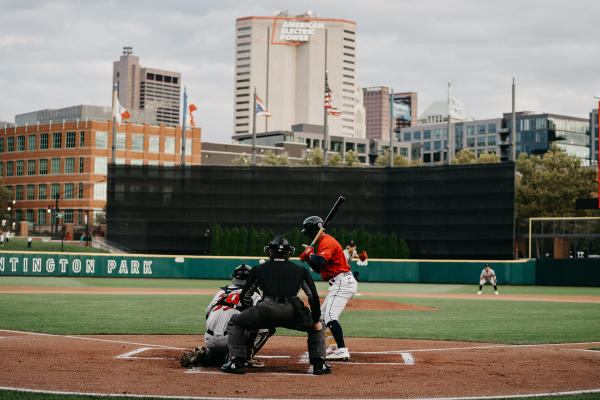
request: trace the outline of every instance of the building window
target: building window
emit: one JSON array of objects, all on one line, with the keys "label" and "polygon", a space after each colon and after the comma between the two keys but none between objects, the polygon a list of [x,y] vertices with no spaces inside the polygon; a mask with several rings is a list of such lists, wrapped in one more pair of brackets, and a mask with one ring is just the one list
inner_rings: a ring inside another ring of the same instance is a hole
[{"label": "building window", "polygon": [[484,136],[479,136],[477,139],[477,145],[481,147],[486,145],[486,137]]},{"label": "building window", "polygon": [[36,150],[36,142],[37,137],[34,133],[34,135],[29,135],[28,138],[28,150],[31,151]]},{"label": "building window", "polygon": [[38,225],[46,225],[46,218],[47,210],[45,209],[38,209]]},{"label": "building window", "polygon": [[23,135],[17,137],[17,151],[24,151],[25,149],[25,136]]},{"label": "building window", "polygon": [[79,141],[79,147],[81,148],[85,147],[85,132],[83,131],[80,132]]},{"label": "building window", "polygon": [[23,200],[23,185],[16,185],[15,198],[15,200]]},{"label": "building window", "polygon": [[35,200],[35,185],[33,184],[29,184],[27,185],[26,194],[26,199],[29,200]]},{"label": "building window", "polygon": [[70,158],[65,158],[65,172],[66,174],[70,174],[75,173],[75,158],[73,157],[68,157]]},{"label": "building window", "polygon": [[38,199],[41,200],[46,200],[47,198],[47,185],[45,184],[39,184],[38,187]]},{"label": "building window", "polygon": [[49,135],[48,133],[42,133],[40,136],[40,150],[43,150],[48,149],[48,145]]},{"label": "building window", "polygon": [[14,152],[14,137],[12,136],[8,137],[7,138],[7,152]]},{"label": "building window", "polygon": [[152,153],[159,153],[160,145],[160,136],[152,135],[150,136],[149,137],[149,149],[148,151]]},{"label": "building window", "polygon": [[492,124],[488,124],[488,133],[497,133],[496,126],[496,124],[490,123]]},{"label": "building window", "polygon": [[4,153],[5,150],[4,145],[4,138],[0,138],[0,153]]},{"label": "building window", "polygon": [[102,175],[106,175],[107,173],[107,158],[105,157],[95,157],[94,160],[94,173],[97,174]]},{"label": "building window", "polygon": [[51,186],[51,198],[52,200],[57,199],[60,194],[60,184],[56,183],[52,183]]},{"label": "building window", "polygon": [[414,140],[421,140],[421,131],[415,131],[414,130],[413,135]]},{"label": "building window", "polygon": [[4,162],[0,162],[0,177],[3,176],[4,176]]},{"label": "building window", "polygon": [[486,132],[486,126],[484,125],[478,125],[477,128],[478,134],[485,134]]},{"label": "building window", "polygon": [[475,126],[467,126],[467,136],[474,136],[475,134]]},{"label": "building window", "polygon": [[66,148],[75,148],[76,146],[76,132],[67,132],[66,135]]},{"label": "building window", "polygon": [[491,145],[496,145],[496,136],[494,135],[490,135],[492,136],[488,136],[488,146]]},{"label": "building window", "polygon": [[475,138],[467,138],[467,147],[471,148],[475,147]]},{"label": "building window", "polygon": [[28,160],[27,163],[27,175],[35,175],[35,167],[36,161],[34,160]]},{"label": "building window", "polygon": [[106,183],[104,182],[100,182],[98,183],[94,183],[94,200],[106,200]]},{"label": "building window", "polygon": [[60,174],[60,164],[61,159],[59,158],[53,158],[51,161],[51,174]]},{"label": "building window", "polygon": [[84,187],[83,183],[78,183],[78,199],[83,199],[83,195]]},{"label": "building window", "polygon": [[79,159],[79,171],[77,172],[82,173],[84,172],[84,159],[85,158],[81,157]]},{"label": "building window", "polygon": [[66,199],[73,199],[74,197],[74,183],[65,183],[64,186],[64,191],[63,198]]},{"label": "building window", "polygon": [[23,218],[23,210],[19,209],[15,211],[16,218],[16,222],[19,223],[20,223]]},{"label": "building window", "polygon": [[441,150],[441,141],[437,140],[438,141],[434,141],[434,151],[438,151]]},{"label": "building window", "polygon": [[24,174],[24,162],[23,160],[19,160],[17,161],[16,162],[16,176],[23,176]]},{"label": "building window", "polygon": [[62,133],[60,132],[56,132],[52,134],[52,144],[53,142],[52,148],[55,149],[61,149],[62,147]]},{"label": "building window", "polygon": [[47,175],[48,173],[48,160],[46,159],[40,159],[39,162],[39,175]]},{"label": "building window", "polygon": [[144,150],[144,135],[142,134],[132,134],[131,139],[131,149],[132,151],[136,151],[143,152]]},{"label": "building window", "polygon": [[74,210],[70,209],[66,209],[65,211],[64,209],[64,223],[73,223]]},{"label": "building window", "polygon": [[424,140],[431,139],[431,130],[424,130],[423,133],[423,138]]},{"label": "building window", "polygon": [[95,134],[95,147],[98,148],[103,149],[107,149],[108,147],[108,132],[104,131],[96,131]]},{"label": "building window", "polygon": [[29,222],[33,223],[35,222],[34,217],[34,210],[30,209],[29,209],[27,210],[26,211],[26,220]]},{"label": "building window", "polygon": [[167,137],[169,136],[165,137],[165,142],[164,147],[165,145],[164,152],[167,154],[175,154],[175,138],[173,137]]},{"label": "building window", "polygon": [[116,145],[116,149],[119,150],[126,150],[126,133],[117,133]]}]

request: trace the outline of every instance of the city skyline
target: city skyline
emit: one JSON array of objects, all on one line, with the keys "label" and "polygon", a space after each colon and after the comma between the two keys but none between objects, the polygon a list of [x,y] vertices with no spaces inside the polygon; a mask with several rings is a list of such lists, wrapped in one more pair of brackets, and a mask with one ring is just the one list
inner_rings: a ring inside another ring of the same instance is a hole
[{"label": "city skyline", "polygon": [[508,1],[501,4],[483,4],[470,0],[454,2],[452,7],[441,1],[392,3],[372,1],[367,8],[360,2],[297,2],[259,1],[251,8],[236,3],[178,2],[168,9],[158,2],[84,3],[69,1],[23,3],[9,0],[0,0],[0,54],[4,55],[0,68],[0,121],[13,122],[15,115],[41,109],[66,107],[76,104],[111,105],[112,62],[119,57],[123,46],[132,46],[145,65],[180,72],[190,100],[198,107],[196,117],[205,141],[230,142],[233,128],[235,25],[236,18],[273,14],[277,9],[299,14],[311,8],[320,18],[345,18],[357,22],[357,58],[358,84],[363,87],[388,86],[397,91],[418,92],[418,109],[423,110],[431,103],[445,98],[448,79],[453,81],[453,95],[462,100],[471,114],[478,119],[499,117],[510,109],[512,75],[517,79],[517,110],[532,110],[587,118],[598,103],[592,96],[600,94],[600,81],[594,76],[600,61],[600,48],[595,35],[595,17],[600,11],[600,4],[580,0],[571,2],[566,9],[564,1]]}]

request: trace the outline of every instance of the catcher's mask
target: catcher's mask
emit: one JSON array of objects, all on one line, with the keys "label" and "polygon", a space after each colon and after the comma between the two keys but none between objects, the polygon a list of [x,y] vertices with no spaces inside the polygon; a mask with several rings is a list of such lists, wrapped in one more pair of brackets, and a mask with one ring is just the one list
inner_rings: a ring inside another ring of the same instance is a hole
[{"label": "catcher's mask", "polygon": [[249,275],[250,274],[251,266],[247,264],[239,264],[234,270],[232,276],[232,283],[238,286],[244,286]]},{"label": "catcher's mask", "polygon": [[265,254],[269,255],[270,259],[279,258],[289,259],[290,256],[295,252],[295,248],[289,244],[288,240],[283,237],[279,236],[271,240],[268,245],[264,247]]},{"label": "catcher's mask", "polygon": [[314,238],[323,226],[324,220],[318,216],[310,216],[303,221],[303,225],[301,230],[307,237]]}]

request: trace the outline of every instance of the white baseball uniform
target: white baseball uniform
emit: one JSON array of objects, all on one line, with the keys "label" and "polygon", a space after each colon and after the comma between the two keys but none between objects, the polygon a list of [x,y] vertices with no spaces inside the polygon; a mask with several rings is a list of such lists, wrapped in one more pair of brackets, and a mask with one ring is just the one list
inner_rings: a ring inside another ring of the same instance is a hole
[{"label": "white baseball uniform", "polygon": [[480,281],[479,283],[480,285],[484,285],[485,283],[489,283],[495,286],[497,282],[496,276],[494,270],[490,268],[487,271],[485,267],[481,273],[480,277]]}]

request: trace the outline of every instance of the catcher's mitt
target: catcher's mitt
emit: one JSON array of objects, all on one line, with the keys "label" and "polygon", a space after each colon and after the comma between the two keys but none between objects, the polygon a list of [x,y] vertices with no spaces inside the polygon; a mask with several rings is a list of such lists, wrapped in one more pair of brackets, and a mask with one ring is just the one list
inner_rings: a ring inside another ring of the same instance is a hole
[{"label": "catcher's mitt", "polygon": [[358,256],[361,261],[365,261],[368,257],[367,253],[364,249],[363,252],[358,255]]},{"label": "catcher's mitt", "polygon": [[196,365],[202,365],[206,363],[208,359],[207,350],[203,345],[202,347],[198,347],[193,350],[187,352],[181,357],[180,362],[181,366],[186,367],[190,367]]}]

